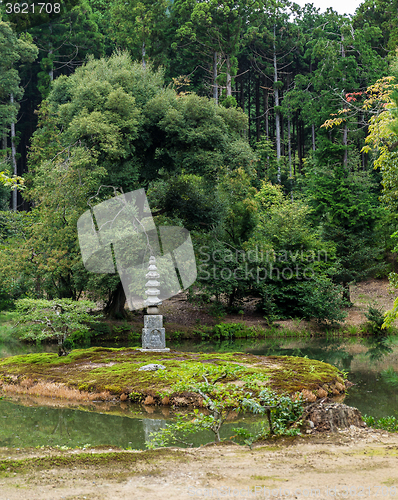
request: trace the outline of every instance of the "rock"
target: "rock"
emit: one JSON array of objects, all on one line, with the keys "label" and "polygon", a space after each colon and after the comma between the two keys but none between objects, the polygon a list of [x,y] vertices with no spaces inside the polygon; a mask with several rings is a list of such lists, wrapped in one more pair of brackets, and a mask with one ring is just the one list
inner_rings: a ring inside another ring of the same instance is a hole
[{"label": "rock", "polygon": [[330,431],[335,432],[339,428],[352,428],[352,426],[364,428],[366,426],[358,409],[339,403],[316,403],[307,407],[304,411],[304,419],[308,421],[308,425],[312,428],[311,422],[317,431]]},{"label": "rock", "polygon": [[152,396],[148,395],[144,401],[144,405],[153,405],[155,402],[154,398]]},{"label": "rock", "polygon": [[161,369],[163,370],[167,368],[163,365],[159,364],[149,364],[141,367],[140,367],[138,371],[155,371]]},{"label": "rock", "polygon": [[322,388],[321,388],[317,390],[317,395],[319,398],[323,398],[327,397],[328,393]]},{"label": "rock", "polygon": [[312,392],[306,389],[303,389],[301,392],[302,395],[304,400],[305,400],[308,402],[313,402],[317,400],[317,399],[316,395]]},{"label": "rock", "polygon": [[122,401],[126,401],[128,399],[128,395],[126,393],[122,393],[124,394],[121,394],[120,399]]},{"label": "rock", "polygon": [[336,389],[340,392],[343,392],[345,390],[345,386],[342,384],[338,382],[337,381],[335,385]]}]

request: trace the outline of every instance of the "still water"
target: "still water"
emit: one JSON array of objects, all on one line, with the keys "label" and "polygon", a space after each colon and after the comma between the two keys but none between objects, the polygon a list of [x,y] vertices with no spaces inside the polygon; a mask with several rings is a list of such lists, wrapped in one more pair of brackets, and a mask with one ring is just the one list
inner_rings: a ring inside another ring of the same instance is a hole
[{"label": "still water", "polygon": [[[156,408],[150,408],[151,413],[147,413],[141,406],[129,404],[119,405],[102,404],[101,407],[89,406],[82,406],[78,408],[39,406],[34,402],[34,398],[20,398],[23,405],[7,399],[0,400],[0,447],[22,448],[26,447],[55,446],[72,448],[77,447],[82,448],[92,446],[108,446],[137,449],[146,449],[146,444],[151,440],[150,434],[165,426],[166,422],[173,420],[173,414],[166,410],[162,411]],[[239,426],[253,431],[261,426],[261,421],[251,416],[242,420],[242,416],[225,424],[221,430],[221,437],[226,438],[234,434],[233,428]],[[195,435],[190,436],[186,441],[198,446],[214,440],[214,435],[209,431],[203,431]]]},{"label": "still water", "polygon": [[[41,406],[34,399],[30,400],[25,399],[19,403],[6,399],[0,400],[0,446],[12,447],[41,446],[65,446],[69,447],[100,446],[118,446],[123,448],[144,449],[150,433],[164,426],[167,421],[173,420],[173,414],[167,409],[152,409],[150,414],[140,406],[130,404],[64,408]],[[344,402],[349,405],[357,407],[363,414],[372,415],[377,418],[392,415],[398,417],[398,337],[353,338],[281,339],[222,341],[217,343],[205,342],[168,342],[169,347],[182,351],[222,352],[245,351],[259,355],[284,355],[303,356],[331,363],[347,373],[348,377],[355,385],[350,388]],[[12,345],[0,344],[0,357],[36,351],[55,351],[57,346],[28,346],[13,343]],[[227,423],[223,430],[222,437],[232,436],[234,426],[245,427],[252,430],[262,424],[256,419],[239,417],[239,421]],[[190,440],[195,446],[212,440],[213,436],[210,432],[194,436]]]}]

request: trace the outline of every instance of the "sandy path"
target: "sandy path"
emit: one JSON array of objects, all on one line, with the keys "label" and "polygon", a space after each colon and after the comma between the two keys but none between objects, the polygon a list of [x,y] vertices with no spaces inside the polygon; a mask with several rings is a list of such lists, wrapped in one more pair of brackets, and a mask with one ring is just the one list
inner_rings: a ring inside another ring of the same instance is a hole
[{"label": "sandy path", "polygon": [[[133,500],[179,500],[209,498],[228,498],[251,499],[255,498],[290,499],[314,498],[318,500],[366,498],[392,499],[398,496],[398,436],[381,431],[352,429],[333,434],[322,434],[258,445],[251,449],[228,445],[178,451],[171,460],[168,453],[158,459],[153,456],[145,458],[143,453],[134,464],[114,464],[103,466],[71,467],[67,470],[61,468],[22,473],[0,473],[0,499],[46,500],[50,499]],[[346,487],[352,487],[351,491],[345,491]],[[397,491],[394,495],[394,485]]]}]

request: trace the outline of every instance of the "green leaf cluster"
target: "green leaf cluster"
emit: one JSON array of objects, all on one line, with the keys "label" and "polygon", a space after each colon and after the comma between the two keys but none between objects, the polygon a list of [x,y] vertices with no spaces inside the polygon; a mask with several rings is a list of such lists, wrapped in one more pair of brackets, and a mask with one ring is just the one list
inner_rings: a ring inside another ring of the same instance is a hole
[{"label": "green leaf cluster", "polygon": [[39,342],[45,340],[53,340],[62,336],[64,341],[72,333],[78,330],[81,332],[88,332],[89,328],[87,322],[93,321],[93,315],[89,313],[96,308],[96,304],[88,300],[74,301],[70,299],[47,300],[41,299],[30,299],[26,298],[17,300],[15,304],[16,311],[18,315],[18,321],[15,327],[17,332],[18,337],[22,340],[34,341]]}]

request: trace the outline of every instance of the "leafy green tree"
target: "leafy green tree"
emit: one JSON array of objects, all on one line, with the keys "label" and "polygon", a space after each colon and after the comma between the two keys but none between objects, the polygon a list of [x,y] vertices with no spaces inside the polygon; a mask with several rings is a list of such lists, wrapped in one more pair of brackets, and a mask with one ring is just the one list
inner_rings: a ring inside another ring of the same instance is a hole
[{"label": "leafy green tree", "polygon": [[341,164],[333,167],[307,167],[308,173],[303,181],[304,188],[310,204],[314,210],[313,217],[316,222],[321,224],[323,239],[334,243],[339,264],[333,279],[344,287],[344,297],[350,301],[349,285],[385,271],[385,266],[382,261],[383,251],[378,241],[375,231],[377,222],[380,217],[380,210],[377,198],[377,185],[372,175],[367,172],[356,170],[349,172]]},{"label": "leafy green tree", "polygon": [[157,221],[161,221],[160,216],[167,217],[169,221],[173,220],[178,224],[182,223],[185,228],[191,231],[208,231],[213,227],[221,223],[225,214],[226,207],[222,200],[218,189],[214,185],[214,183],[205,178],[198,175],[190,174],[178,174],[176,175],[163,176],[158,180],[153,182],[148,193],[148,199],[152,208],[152,214],[157,217]]},{"label": "leafy green tree", "polygon": [[[64,344],[68,336],[75,331],[88,332],[89,328],[86,323],[93,320],[93,316],[88,313],[96,308],[96,304],[87,300],[75,301],[68,299],[56,300],[50,301],[24,298],[16,301],[16,309],[19,319],[16,326],[19,327],[19,336],[25,340],[34,340],[39,341],[57,338],[58,340],[59,349],[58,354],[60,356],[67,355]],[[24,328],[20,325],[26,325]]]},{"label": "leafy green tree", "polygon": [[[0,171],[11,171],[17,180],[17,165],[16,147],[17,141],[15,125],[17,118],[19,107],[19,102],[22,98],[24,91],[19,73],[22,64],[33,61],[37,56],[38,52],[37,47],[33,44],[30,35],[24,34],[18,38],[13,31],[9,23],[2,21],[0,16],[0,52],[2,55],[0,63]],[[13,207],[15,211],[17,207],[17,192],[15,186],[13,197]],[[8,195],[3,190],[3,208],[8,199]],[[3,177],[3,181],[8,182],[7,177]]]},{"label": "leafy green tree", "polygon": [[70,73],[77,67],[83,63],[85,56],[89,54],[102,55],[102,48],[103,36],[99,31],[89,3],[85,0],[68,0],[52,5],[51,12],[45,8],[41,8],[31,0],[27,1],[29,13],[25,14],[17,13],[5,14],[5,18],[10,21],[17,33],[28,32],[33,38],[40,50],[37,87],[43,97],[47,97],[52,80],[61,74]]},{"label": "leafy green tree", "polygon": [[197,283],[204,296],[209,298],[215,296],[217,302],[222,303],[226,298],[228,307],[232,308],[253,290],[253,285],[245,257],[245,245],[256,229],[258,204],[255,199],[257,190],[252,185],[255,174],[249,175],[241,167],[234,171],[227,171],[221,176],[217,187],[210,196],[218,212],[219,220],[214,222],[212,226],[206,228],[206,232],[202,230],[200,234],[194,233],[194,240],[199,268],[199,273]]},{"label": "leafy green tree", "polygon": [[225,165],[233,170],[241,167],[248,172],[253,171],[256,161],[256,157],[247,142],[243,137],[247,124],[247,118],[242,111],[231,108],[217,107],[210,99],[192,94],[177,96],[174,91],[169,90],[154,97],[143,109],[146,126],[137,143],[137,150],[145,152],[144,160],[146,167],[142,172],[143,179],[147,181],[156,178],[160,169],[170,172],[183,172],[203,176],[214,181]]},{"label": "leafy green tree", "polygon": [[[363,106],[374,109],[374,113],[369,122],[369,131],[364,149],[375,156],[374,167],[380,170],[382,177],[381,183],[383,188],[381,199],[385,208],[396,224],[398,207],[396,194],[398,187],[398,171],[397,167],[398,149],[398,115],[397,110],[398,106],[397,61],[396,59],[391,68],[391,72],[395,75],[381,79],[368,89],[368,98]],[[395,301],[392,309],[386,313],[383,328],[390,327],[398,316],[398,300]],[[397,289],[398,285],[397,274],[393,271],[389,276],[391,285]],[[392,235],[395,244],[398,233],[396,227]],[[397,250],[396,245],[393,251]]]},{"label": "leafy green tree", "polygon": [[373,37],[370,41],[372,46],[377,48],[380,54],[385,57],[390,51],[390,56],[394,57],[394,52],[396,48],[398,39],[398,24],[396,14],[398,6],[397,0],[365,0],[358,8],[354,17],[354,27],[373,26],[379,28],[382,35],[382,40],[378,40]]},{"label": "leafy green tree", "polygon": [[[220,94],[219,89],[221,85],[225,90],[225,97],[232,103],[232,77],[236,74],[238,65],[238,54],[244,42],[245,28],[261,3],[253,0],[245,1],[228,0],[223,2],[216,0],[195,2],[191,0],[177,0],[174,4],[173,8],[180,20],[177,36],[184,41],[188,40],[195,49],[203,54],[205,62],[211,74],[211,94],[217,103]],[[175,48],[178,42],[174,42]]]},{"label": "leafy green tree", "polygon": [[168,7],[170,3],[166,0],[156,0],[155,2],[146,0],[116,0],[109,5],[108,15],[110,15],[110,20],[111,36],[118,48],[127,49],[131,52],[133,58],[141,61],[144,68],[149,59],[153,65],[159,65],[160,62],[165,62],[164,59],[166,53],[164,49],[166,45],[167,29],[169,22]]},{"label": "leafy green tree", "polygon": [[323,241],[317,225],[311,222],[311,208],[300,200],[290,201],[277,186],[264,182],[256,197],[261,207],[258,213],[259,222],[247,246],[259,255],[256,264],[256,282],[255,289],[262,299],[261,308],[270,320],[279,317],[296,317],[315,318],[319,321],[340,322],[344,317],[342,310],[344,303],[341,297],[341,291],[331,282],[335,272],[335,252],[334,245]]},{"label": "leafy green tree", "polygon": [[[335,113],[342,105],[345,111],[349,109],[350,93],[361,92],[383,74],[386,69],[386,63],[370,45],[369,40],[382,36],[380,30],[376,27],[366,25],[360,29],[354,30],[350,20],[341,17],[333,20],[331,30],[327,29],[328,33],[324,34],[325,38],[320,37],[313,47],[313,57],[322,60],[314,74],[314,89],[321,93],[322,115],[326,117],[326,103]],[[342,121],[342,126],[340,131],[341,141],[336,142],[341,144],[341,150],[343,163],[347,168],[350,145],[350,138],[353,145],[357,142],[358,134],[357,130],[363,128],[363,114],[360,112],[350,116],[350,120],[345,116]],[[318,158],[325,161],[330,157],[328,151],[336,153],[336,148],[328,142],[324,136],[323,145],[319,151]],[[332,80],[334,85],[329,85]]]},{"label": "leafy green tree", "polygon": [[[145,69],[139,62],[133,63],[127,53],[113,55],[110,59],[90,60],[69,77],[62,76],[55,80],[48,99],[43,102],[39,114],[39,126],[34,136],[30,157],[31,170],[27,180],[26,197],[35,203],[33,214],[37,217],[25,236],[25,241],[19,250],[21,265],[27,275],[35,276],[37,295],[77,299],[83,291],[91,292],[96,299],[101,292],[108,297],[108,305],[114,313],[123,313],[125,298],[118,276],[90,275],[83,267],[77,242],[76,223],[81,214],[89,208],[86,202],[97,203],[115,194],[112,189],[99,189],[100,185],[113,186],[127,192],[155,181],[154,186],[166,196],[154,197],[155,209],[167,215],[172,211],[176,188],[180,189],[180,211],[194,228],[201,223],[196,214],[186,209],[190,201],[203,212],[208,211],[208,224],[219,218],[205,190],[216,181],[223,164],[236,171],[240,166],[247,171],[253,171],[255,156],[242,138],[246,120],[244,114],[234,109],[217,108],[211,100],[191,94],[180,96],[171,89],[164,89],[161,71],[154,72],[148,64]],[[159,179],[167,179],[163,186]]]}]

